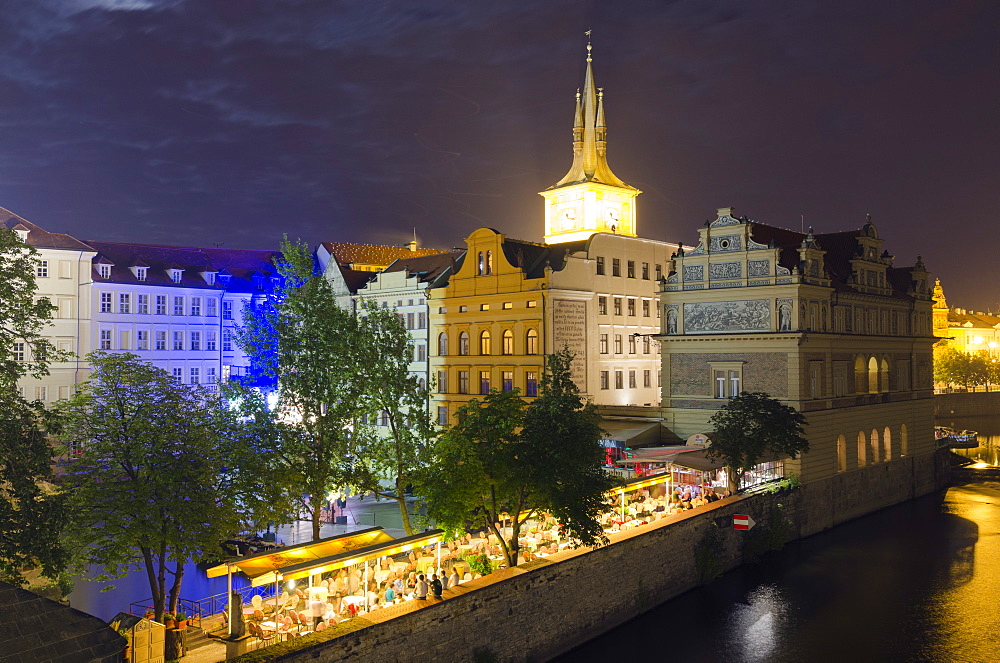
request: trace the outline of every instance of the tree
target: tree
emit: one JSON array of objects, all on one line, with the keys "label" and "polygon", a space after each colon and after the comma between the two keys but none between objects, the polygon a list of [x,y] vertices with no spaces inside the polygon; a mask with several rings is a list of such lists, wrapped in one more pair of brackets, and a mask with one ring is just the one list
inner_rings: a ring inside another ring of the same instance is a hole
[{"label": "tree", "polygon": [[[357,481],[361,490],[374,492],[377,497],[395,500],[399,506],[403,526],[407,534],[415,533],[406,504],[406,488],[418,482],[422,471],[430,461],[437,432],[428,409],[427,389],[409,369],[412,353],[409,334],[395,310],[375,307],[373,303],[364,303],[359,321],[358,347],[355,356],[365,386],[362,401],[365,406],[365,419],[372,422],[381,417],[386,425],[384,435],[373,426],[356,426],[355,433],[359,446],[357,453],[359,475]],[[393,492],[383,490],[382,483],[386,479],[392,480]]]},{"label": "tree", "polygon": [[[570,376],[571,352],[564,350],[548,357],[539,397],[526,407],[517,390],[506,392],[493,391],[480,402],[474,399],[459,410],[459,422],[444,434],[430,478],[425,483],[429,514],[448,530],[462,530],[468,521],[493,532],[500,541],[508,566],[515,566],[518,560],[520,531],[525,521],[545,513],[553,514],[578,545],[597,545],[606,541],[597,516],[611,506],[608,491],[618,483],[601,468],[602,452],[598,442],[601,431],[593,404],[584,403]],[[501,521],[509,521],[512,531],[509,539],[502,536]]]},{"label": "tree", "polygon": [[131,568],[145,568],[157,620],[167,607],[176,611],[185,563],[218,557],[220,542],[237,534],[254,515],[246,512],[229,470],[239,446],[230,435],[235,427],[227,409],[213,395],[182,385],[164,371],[132,355],[97,352],[88,356],[93,377],[61,409],[63,441],[84,442],[78,456],[69,462],[66,479],[71,511],[71,539],[78,545],[81,562],[103,566],[106,572],[99,580],[120,577]]},{"label": "tree", "polygon": [[49,481],[52,477],[51,465],[52,449],[42,429],[45,411],[39,403],[29,404],[18,393],[17,381],[24,376],[40,377],[46,375],[50,361],[64,359],[66,354],[56,350],[42,334],[51,319],[54,308],[46,297],[36,297],[37,287],[35,278],[37,251],[20,240],[14,231],[0,227],[0,333],[0,579],[19,585],[24,583],[24,570],[39,566],[44,577],[55,579],[66,565],[66,556],[60,543],[60,535],[64,518],[64,498]]},{"label": "tree", "polygon": [[[313,540],[320,539],[321,508],[329,491],[353,484],[357,475],[354,459],[356,444],[353,431],[362,410],[363,382],[355,351],[359,346],[359,322],[352,313],[338,306],[331,285],[317,270],[310,249],[301,242],[294,243],[284,239],[281,246],[284,258],[278,269],[283,281],[273,296],[244,310],[244,326],[237,339],[255,366],[255,379],[243,382],[242,412],[260,422],[269,415],[272,445],[266,452],[279,464],[271,483],[298,502],[298,513],[307,513],[311,519]],[[264,403],[247,392],[261,384],[273,384],[278,403],[267,412],[261,411]]]},{"label": "tree", "polygon": [[809,443],[802,435],[805,418],[793,408],[783,404],[763,392],[741,392],[708,420],[713,427],[712,442],[706,453],[710,458],[722,458],[729,467],[733,485],[738,489],[741,475],[754,466],[769,452],[787,455],[794,460],[798,454],[809,451]]}]

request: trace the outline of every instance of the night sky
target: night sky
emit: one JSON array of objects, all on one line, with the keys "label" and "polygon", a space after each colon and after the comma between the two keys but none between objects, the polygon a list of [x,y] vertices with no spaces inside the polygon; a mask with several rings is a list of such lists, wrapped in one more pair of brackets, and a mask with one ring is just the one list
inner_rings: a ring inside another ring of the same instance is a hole
[{"label": "night sky", "polygon": [[1000,2],[918,0],[595,2],[232,0],[5,0],[0,5],[0,204],[47,229],[86,239],[273,249],[283,233],[306,240],[402,244],[416,231],[422,245],[447,249],[484,224],[525,240],[542,239],[542,190],[562,177],[570,165],[573,96],[582,83],[587,29],[593,29],[594,76],[606,95],[610,166],[619,177],[639,189],[639,235],[692,244],[698,227],[722,205],[772,225],[827,232],[860,227],[869,212],[899,264],[912,264],[918,253],[943,282],[952,306],[1000,309],[995,259],[1000,231]]}]

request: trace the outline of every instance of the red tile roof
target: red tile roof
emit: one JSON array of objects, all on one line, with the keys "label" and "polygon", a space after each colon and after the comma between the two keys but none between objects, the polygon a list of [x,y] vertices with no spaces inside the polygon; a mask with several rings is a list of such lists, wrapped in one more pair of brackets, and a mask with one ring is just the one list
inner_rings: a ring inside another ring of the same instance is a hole
[{"label": "red tile roof", "polygon": [[28,230],[27,244],[37,248],[65,249],[72,250],[88,251],[93,250],[88,245],[67,234],[49,232],[0,206],[0,225],[9,229],[13,229],[19,225]]}]

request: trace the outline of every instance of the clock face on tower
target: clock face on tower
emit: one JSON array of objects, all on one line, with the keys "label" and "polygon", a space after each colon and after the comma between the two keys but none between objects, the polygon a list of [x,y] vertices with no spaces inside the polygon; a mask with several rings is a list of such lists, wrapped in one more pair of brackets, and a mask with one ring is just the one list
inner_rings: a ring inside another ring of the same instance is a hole
[{"label": "clock face on tower", "polygon": [[620,219],[620,210],[616,207],[608,207],[605,212],[606,220],[605,226],[618,228]]},{"label": "clock face on tower", "polygon": [[559,218],[559,230],[570,230],[575,226],[576,218],[576,210],[573,208],[567,208],[562,210],[561,210]]}]

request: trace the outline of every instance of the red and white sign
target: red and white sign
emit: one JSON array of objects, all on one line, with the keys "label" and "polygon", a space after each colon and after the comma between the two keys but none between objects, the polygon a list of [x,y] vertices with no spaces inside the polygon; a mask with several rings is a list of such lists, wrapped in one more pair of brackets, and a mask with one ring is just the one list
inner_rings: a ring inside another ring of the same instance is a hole
[{"label": "red and white sign", "polygon": [[749,515],[741,514],[733,514],[733,528],[739,530],[748,530],[754,527],[756,523]]}]

